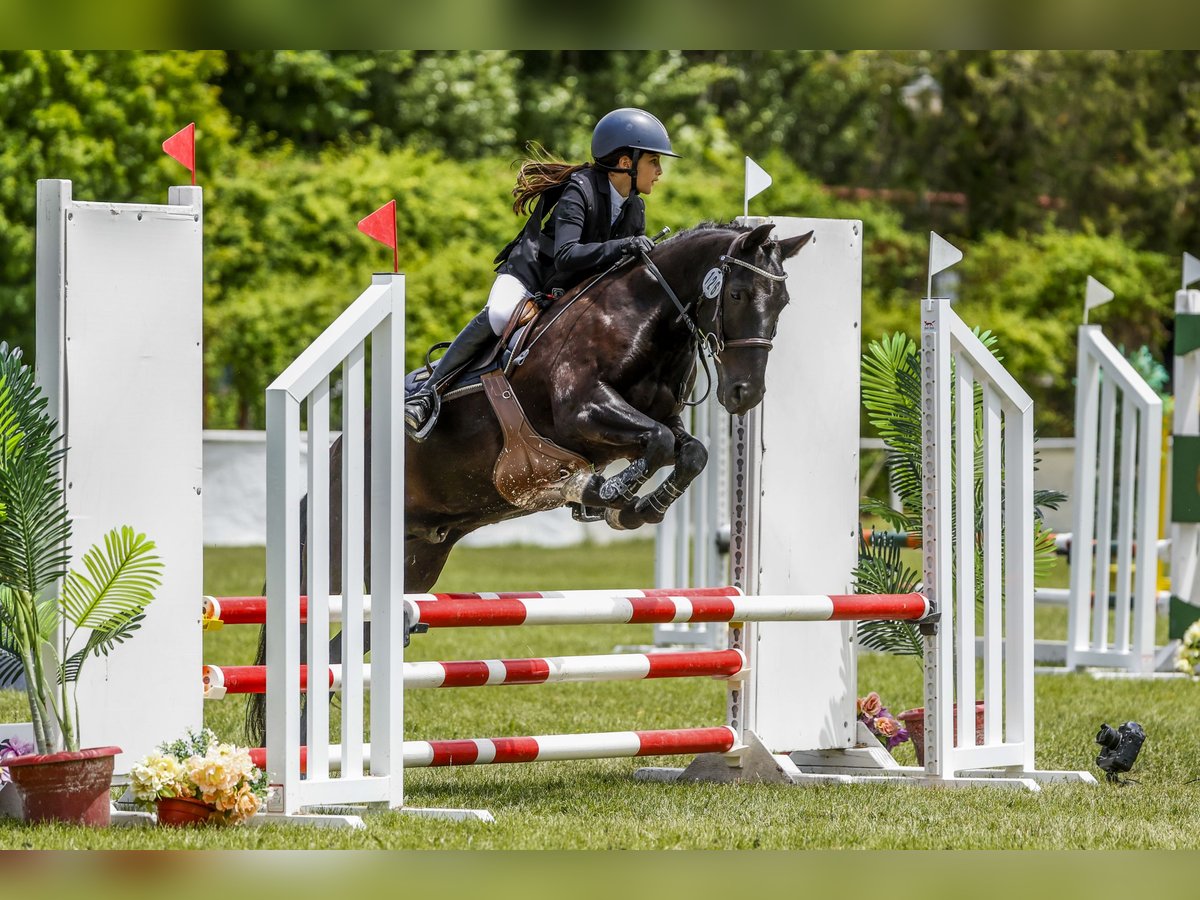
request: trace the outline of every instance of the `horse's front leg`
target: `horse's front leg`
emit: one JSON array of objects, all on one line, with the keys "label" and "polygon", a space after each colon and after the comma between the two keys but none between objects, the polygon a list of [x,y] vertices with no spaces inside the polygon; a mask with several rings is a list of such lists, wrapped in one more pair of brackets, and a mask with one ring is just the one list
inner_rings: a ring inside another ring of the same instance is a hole
[{"label": "horse's front leg", "polygon": [[703,443],[688,432],[679,416],[672,416],[667,422],[675,438],[675,464],[671,473],[652,493],[637,499],[632,514],[642,520],[639,524],[657,524],[661,522],[671,504],[679,498],[706,466],[709,454]]},{"label": "horse's front leg", "polygon": [[631,406],[610,386],[601,384],[586,398],[556,412],[559,434],[571,444],[584,449],[585,455],[604,458],[623,457],[632,461],[625,469],[610,478],[595,476],[569,489],[567,500],[592,507],[603,507],[609,510],[605,520],[614,528],[634,528],[643,522],[633,514],[638,489],[658,470],[672,461],[676,440],[670,427],[653,419]]}]

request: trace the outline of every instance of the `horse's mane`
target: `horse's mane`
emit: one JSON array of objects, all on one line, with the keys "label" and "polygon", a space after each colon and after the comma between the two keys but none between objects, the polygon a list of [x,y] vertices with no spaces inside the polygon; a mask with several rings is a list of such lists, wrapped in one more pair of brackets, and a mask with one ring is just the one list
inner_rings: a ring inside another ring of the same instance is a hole
[{"label": "horse's mane", "polygon": [[[666,247],[681,241],[689,237],[708,232],[721,231],[743,233],[751,231],[753,227],[733,222],[725,223],[710,221],[704,221],[694,226],[673,234],[658,246]],[[627,266],[622,266],[585,280],[565,292],[564,297],[569,303],[580,293],[596,284],[602,284],[612,279],[625,277],[632,270]]]},{"label": "horse's mane", "polygon": [[752,230],[750,225],[739,224],[735,222],[723,223],[711,221],[704,221],[691,228],[687,229],[672,236],[669,240],[677,240],[701,231],[720,230],[739,232],[743,233]]}]

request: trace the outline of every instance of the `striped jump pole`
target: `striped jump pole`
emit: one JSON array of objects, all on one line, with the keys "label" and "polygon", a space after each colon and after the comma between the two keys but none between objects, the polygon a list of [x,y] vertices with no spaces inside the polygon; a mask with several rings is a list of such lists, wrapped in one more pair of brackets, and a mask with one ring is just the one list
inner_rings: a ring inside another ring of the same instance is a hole
[{"label": "striped jump pole", "polygon": [[[419,768],[676,755],[729,752],[736,743],[736,732],[727,726],[701,728],[611,732],[523,737],[421,741],[405,741],[403,745],[403,768]],[[329,768],[335,772],[341,765],[341,745],[329,745]],[[266,764],[266,748],[250,749],[251,760],[261,768]],[[307,747],[300,748],[301,772],[307,768]],[[370,744],[362,746],[365,761],[370,761]]]},{"label": "striped jump pole", "polygon": [[[627,681],[662,678],[708,677],[726,679],[735,678],[745,670],[745,657],[737,650],[549,657],[545,658],[406,662],[404,666],[404,689],[471,687],[583,682]],[[260,694],[266,692],[266,666],[225,666],[207,665],[202,669],[205,699],[218,700],[229,694]],[[328,666],[327,684],[330,690],[339,691],[342,686],[342,665]],[[308,690],[308,667],[302,664],[300,672],[300,690]],[[363,685],[370,685],[370,667],[363,665]]]},{"label": "striped jump pole", "polygon": [[[575,601],[602,598],[651,598],[664,597],[705,598],[735,596],[741,592],[735,587],[725,586],[705,588],[670,589],[622,589],[527,592],[463,593],[446,593],[413,595],[419,600],[490,600],[557,599]],[[227,597],[205,596],[203,600],[202,623],[205,631],[228,625],[264,624],[266,620],[267,600],[265,596],[231,596]],[[336,623],[341,621],[343,605],[342,595],[329,595],[328,600],[329,620]],[[302,594],[299,599],[301,624],[307,623],[308,609],[308,597]],[[363,619],[370,620],[371,596],[363,595]]]},{"label": "striped jump pole", "polygon": [[[626,624],[670,622],[781,621],[847,621],[871,619],[914,620],[924,618],[930,612],[926,600],[920,594],[878,595],[802,595],[779,597],[742,597],[735,587],[697,589],[636,590],[632,589],[544,592],[459,593],[405,595],[411,613],[421,612],[419,623],[437,627],[459,627],[534,624],[570,624],[593,623]],[[235,624],[260,624],[266,621],[267,602],[264,597],[210,597],[204,597],[203,620],[206,629]],[[340,622],[341,596],[329,597],[330,622]],[[301,623],[307,622],[307,596],[300,597]],[[370,596],[364,598],[364,618],[369,618]]]},{"label": "striped jump pole", "polygon": [[627,598],[606,595],[577,599],[538,598],[499,600],[439,600],[430,595],[411,595],[404,601],[412,623],[434,627],[478,627],[580,624],[630,624],[672,622],[797,622],[883,620],[915,621],[928,617],[932,606],[921,593],[869,595],[716,596],[663,596]]}]

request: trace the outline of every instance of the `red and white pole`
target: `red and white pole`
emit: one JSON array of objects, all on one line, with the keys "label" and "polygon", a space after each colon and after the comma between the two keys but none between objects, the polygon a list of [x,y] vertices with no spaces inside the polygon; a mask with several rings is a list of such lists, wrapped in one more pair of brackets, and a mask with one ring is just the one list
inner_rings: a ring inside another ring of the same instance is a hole
[{"label": "red and white pole", "polygon": [[408,596],[405,601],[414,622],[434,627],[484,627],[524,625],[673,623],[688,622],[776,622],[805,621],[919,620],[931,611],[927,599],[918,593],[890,595],[829,595],[689,597],[680,594],[645,598],[604,596],[575,599],[430,600]]},{"label": "red and white pole", "polygon": [[[580,682],[623,681],[660,678],[706,677],[730,679],[740,674],[745,666],[744,656],[737,650],[551,657],[547,658],[409,662],[404,665],[404,689],[464,687]],[[228,694],[258,694],[266,691],[266,666],[227,666],[205,665],[203,673],[205,699],[217,700]],[[333,665],[328,668],[328,688],[333,691],[341,690],[342,666]],[[308,666],[301,666],[300,689],[307,690]],[[370,685],[370,665],[364,665],[364,684]]]},{"label": "red and white pole", "polygon": [[[474,600],[485,601],[531,599],[556,599],[576,601],[615,598],[645,598],[668,597],[700,598],[736,596],[740,591],[733,587],[685,589],[619,589],[570,591],[418,594],[407,595],[406,599],[421,601],[461,601]],[[206,630],[226,625],[265,624],[267,603],[265,596],[232,596],[226,597],[204,596],[202,622]],[[341,620],[342,600],[341,595],[331,595],[329,599],[330,621],[337,622]],[[308,596],[302,594],[299,599],[301,622],[306,623]],[[370,594],[364,597],[364,616],[369,619],[371,600]]]},{"label": "red and white pole", "polygon": [[[736,733],[728,725],[719,727],[499,738],[404,742],[403,761],[404,768],[413,768],[655,756],[729,752],[736,744]],[[341,749],[338,744],[329,746],[330,769],[340,769]],[[250,749],[251,760],[261,768],[266,765],[265,748]],[[301,747],[301,770],[306,766],[307,748]],[[369,745],[364,745],[365,760],[369,760]]]}]

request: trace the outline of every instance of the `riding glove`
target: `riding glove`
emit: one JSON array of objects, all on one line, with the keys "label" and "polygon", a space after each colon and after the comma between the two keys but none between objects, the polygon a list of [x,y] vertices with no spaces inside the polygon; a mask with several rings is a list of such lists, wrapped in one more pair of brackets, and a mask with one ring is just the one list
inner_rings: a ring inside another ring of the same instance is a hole
[{"label": "riding glove", "polygon": [[648,237],[644,235],[639,235],[622,239],[621,244],[622,253],[635,256],[641,253],[649,253],[655,246],[652,240]]}]

